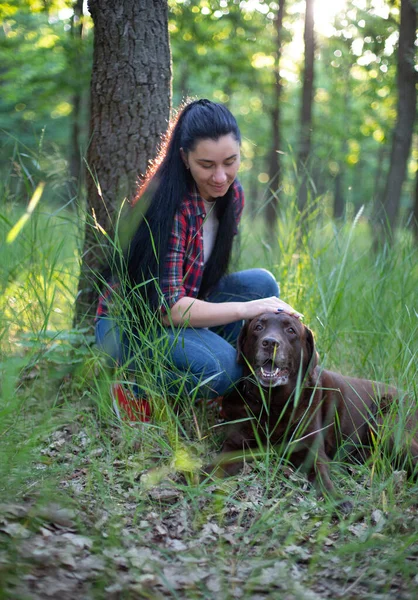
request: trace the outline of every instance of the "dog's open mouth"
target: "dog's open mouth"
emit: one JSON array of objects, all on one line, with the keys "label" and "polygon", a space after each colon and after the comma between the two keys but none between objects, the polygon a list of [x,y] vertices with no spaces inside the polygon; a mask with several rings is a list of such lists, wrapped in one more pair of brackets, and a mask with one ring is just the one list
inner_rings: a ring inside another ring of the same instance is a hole
[{"label": "dog's open mouth", "polygon": [[266,361],[262,366],[258,368],[256,372],[257,378],[260,384],[266,387],[273,387],[281,385],[287,385],[289,378],[289,370],[286,368],[281,368],[276,365],[271,361]]}]

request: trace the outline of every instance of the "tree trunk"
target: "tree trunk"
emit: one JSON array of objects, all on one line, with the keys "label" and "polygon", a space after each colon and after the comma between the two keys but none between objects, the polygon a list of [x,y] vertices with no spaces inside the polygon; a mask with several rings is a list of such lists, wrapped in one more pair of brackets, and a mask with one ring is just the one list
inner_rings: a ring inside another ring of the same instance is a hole
[{"label": "tree trunk", "polygon": [[282,37],[285,0],[279,0],[279,7],[274,19],[276,34],[276,52],[274,74],[273,107],[271,111],[271,120],[273,137],[269,163],[269,179],[272,192],[266,206],[265,215],[268,233],[273,237],[277,224],[278,202],[278,193],[281,182],[281,170],[279,149],[281,144],[280,125],[280,112],[282,88],[282,84],[280,74],[280,61],[282,53]]},{"label": "tree trunk", "polygon": [[334,219],[340,219],[344,216],[345,208],[345,201],[343,189],[344,187],[344,178],[343,165],[341,162],[339,165],[339,171],[336,175],[334,181],[335,186],[334,189],[334,196],[333,213]]},{"label": "tree trunk", "polygon": [[413,208],[412,223],[412,227],[415,239],[415,240],[418,244],[418,169],[417,167],[415,178],[415,191]]},{"label": "tree trunk", "polygon": [[311,144],[312,122],[313,95],[314,87],[314,57],[315,47],[314,24],[314,0],[306,0],[304,39],[304,43],[305,53],[301,113],[301,124],[298,161],[299,171],[299,190],[298,201],[300,210],[304,210],[307,203],[307,183],[309,175],[308,170],[308,166]]},{"label": "tree trunk", "polygon": [[[334,183],[335,184],[334,191],[333,213],[334,219],[342,219],[346,213],[346,187],[345,183],[346,175],[346,159],[348,152],[347,136],[343,136],[341,143],[341,148],[339,152],[341,158],[338,162],[338,172],[336,175]],[[351,92],[350,88],[351,78],[351,63],[349,68],[344,69],[343,81],[344,90],[342,110],[339,118],[342,119],[342,130],[346,129],[346,125],[349,120],[350,114],[350,104]]]},{"label": "tree trunk", "polygon": [[416,113],[416,73],[414,67],[414,48],[417,20],[417,12],[411,0],[401,0],[401,8],[397,70],[398,97],[397,110],[397,119],[393,135],[389,170],[383,200],[383,209],[380,214],[380,220],[388,234],[391,238],[398,220],[402,188],[406,173],[407,163],[410,151],[413,129]]},{"label": "tree trunk", "polygon": [[93,274],[102,267],[105,236],[99,232],[104,231],[112,237],[118,210],[123,199],[132,197],[139,176],[145,173],[149,161],[155,156],[160,137],[167,127],[169,117],[171,86],[171,67],[168,31],[168,9],[166,0],[118,0],[89,0],[88,6],[94,22],[94,47],[91,86],[91,107],[89,144],[87,156],[89,174],[87,178],[87,210],[85,236],[75,320],[78,325],[86,318],[89,326],[97,295]]},{"label": "tree trunk", "polygon": [[381,205],[380,200],[381,194],[383,197],[383,187],[382,183],[384,170],[384,164],[387,157],[387,146],[382,144],[379,148],[377,158],[377,164],[375,172],[374,181],[373,199],[372,214],[372,220],[376,221],[379,215]]},{"label": "tree trunk", "polygon": [[[254,218],[257,216],[259,209],[259,195],[260,185],[257,178],[253,176],[249,178],[248,185],[249,194],[248,195],[248,203],[247,200],[247,193],[246,198],[247,214],[250,215],[250,218]],[[257,167],[257,163],[255,159],[253,161],[253,173],[257,173],[259,171]]]},{"label": "tree trunk", "polygon": [[[81,165],[81,151],[80,124],[82,104],[82,93],[80,88],[77,84],[73,97],[72,106],[73,104],[72,119],[69,166],[71,185],[71,192],[77,194],[80,185]],[[76,51],[70,58],[76,62],[82,59],[81,46],[83,35],[83,0],[76,0],[73,8],[74,12],[71,21],[71,34]]]},{"label": "tree trunk", "polygon": [[180,91],[182,98],[187,98],[190,92],[189,89],[189,64],[187,60],[183,60],[179,66],[179,78],[178,76],[179,83],[178,87]]}]

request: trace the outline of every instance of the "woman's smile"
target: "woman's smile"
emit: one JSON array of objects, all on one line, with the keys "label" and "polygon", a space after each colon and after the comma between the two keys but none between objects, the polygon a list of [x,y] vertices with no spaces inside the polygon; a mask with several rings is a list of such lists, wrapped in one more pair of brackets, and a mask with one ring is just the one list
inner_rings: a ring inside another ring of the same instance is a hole
[{"label": "woman's smile", "polygon": [[239,143],[232,134],[222,136],[216,140],[206,139],[201,140],[196,144],[195,148],[186,154],[182,154],[184,162],[189,169],[198,189],[199,192],[203,199],[209,200],[224,196],[235,179],[240,163],[240,150]]}]

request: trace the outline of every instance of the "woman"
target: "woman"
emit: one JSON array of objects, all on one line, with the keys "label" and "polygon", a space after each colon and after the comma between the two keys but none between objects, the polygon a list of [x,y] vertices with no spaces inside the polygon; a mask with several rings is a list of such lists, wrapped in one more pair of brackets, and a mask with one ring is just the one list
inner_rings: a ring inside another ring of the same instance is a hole
[{"label": "woman", "polygon": [[[242,369],[236,362],[236,351],[234,347],[243,319],[250,319],[262,313],[284,311],[299,317],[298,313],[279,298],[278,284],[270,273],[262,268],[227,274],[233,242],[244,204],[243,191],[236,177],[240,163],[240,133],[236,120],[225,106],[203,99],[188,103],[180,112],[170,128],[159,157],[140,188],[137,200],[147,191],[151,199],[144,218],[134,234],[126,254],[128,288],[138,307],[145,304],[159,315],[158,339],[166,344],[164,353],[170,365],[171,391],[175,394],[182,385],[185,392],[193,397],[215,398],[223,395],[241,377]],[[99,346],[119,364],[128,363],[135,371],[135,363],[130,326],[126,327],[112,317],[108,309],[107,294],[101,296],[96,323],[96,337]],[[114,393],[125,408],[130,402],[121,388],[116,386]],[[150,408],[143,402],[141,411]]]}]

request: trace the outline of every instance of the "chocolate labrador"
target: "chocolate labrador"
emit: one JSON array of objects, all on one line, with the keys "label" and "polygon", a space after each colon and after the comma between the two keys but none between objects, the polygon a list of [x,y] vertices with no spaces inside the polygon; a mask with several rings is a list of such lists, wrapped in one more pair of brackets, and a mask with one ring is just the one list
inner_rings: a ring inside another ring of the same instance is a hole
[{"label": "chocolate labrador", "polygon": [[[295,467],[304,466],[310,480],[323,492],[336,496],[329,472],[329,463],[341,447],[364,461],[373,447],[384,435],[383,421],[387,413],[403,408],[403,422],[399,414],[391,424],[401,425],[405,450],[409,446],[410,469],[414,470],[418,461],[417,413],[396,388],[382,383],[349,377],[319,367],[312,332],[296,318],[283,313],[275,314],[263,314],[245,324],[238,339],[238,361],[244,365],[244,378],[237,389],[224,399],[223,411],[227,421],[232,421],[217,464],[218,470],[231,475],[242,467],[242,451],[246,448],[255,448],[262,444],[282,444],[281,449]],[[395,449],[393,426],[386,440],[391,451]],[[348,510],[352,507],[347,501],[343,509]]]}]

